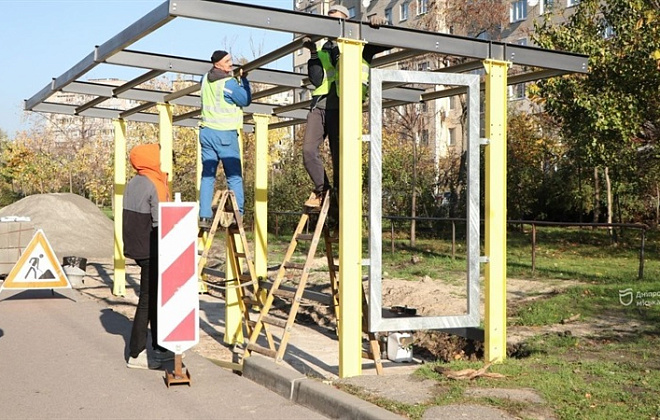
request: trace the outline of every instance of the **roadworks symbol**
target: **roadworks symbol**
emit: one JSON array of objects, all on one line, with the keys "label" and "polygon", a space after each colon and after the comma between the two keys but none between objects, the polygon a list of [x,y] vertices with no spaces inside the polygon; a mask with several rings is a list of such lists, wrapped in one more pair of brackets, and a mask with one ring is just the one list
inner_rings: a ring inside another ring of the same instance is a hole
[{"label": "roadworks symbol", "polygon": [[70,284],[58,260],[43,231],[40,229],[36,233],[20,257],[3,283],[1,289],[40,289],[71,288]]}]

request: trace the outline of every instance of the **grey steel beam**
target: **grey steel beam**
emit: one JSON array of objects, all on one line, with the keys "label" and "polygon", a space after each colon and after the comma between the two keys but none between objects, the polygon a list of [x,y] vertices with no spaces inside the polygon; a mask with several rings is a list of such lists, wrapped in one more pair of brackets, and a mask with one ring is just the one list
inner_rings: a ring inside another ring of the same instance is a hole
[{"label": "grey steel beam", "polygon": [[140,112],[155,106],[157,104],[153,102],[147,102],[143,104],[142,104],[130,109],[124,111],[119,114],[119,117],[124,119],[129,117],[132,115]]},{"label": "grey steel beam", "polygon": [[286,86],[277,86],[272,88],[263,90],[258,92],[253,92],[252,95],[252,99],[254,100],[266,97],[271,96],[291,90],[293,88]]},{"label": "grey steel beam", "polygon": [[174,18],[169,12],[170,6],[169,1],[166,1],[132,24],[115,36],[98,47],[96,51],[97,55],[96,60],[100,62],[105,60],[108,57],[123,49],[166,24]]},{"label": "grey steel beam", "polygon": [[[155,69],[184,74],[197,75],[202,75],[208,72],[211,67],[211,62],[195,59],[172,56],[129,50],[123,50],[105,61],[110,64],[149,69]],[[303,75],[297,73],[266,69],[255,69],[250,72],[250,81],[274,85],[287,86],[298,88],[302,86]]]},{"label": "grey steel beam", "polygon": [[78,115],[88,109],[94,107],[107,100],[111,98],[108,97],[100,96],[88,102],[77,107],[74,114]]},{"label": "grey steel beam", "polygon": [[151,70],[146,73],[131,80],[114,89],[113,91],[113,95],[116,96],[126,91],[139,85],[155,78],[165,73],[165,71],[159,70]]},{"label": "grey steel beam", "polygon": [[557,70],[574,73],[588,73],[588,56],[566,52],[546,50],[535,47],[517,45],[513,44],[506,44],[504,48],[506,61],[510,61],[515,64]]},{"label": "grey steel beam", "polygon": [[201,83],[196,83],[192,85],[178,91],[169,94],[164,97],[164,102],[171,102],[174,100],[192,93],[199,91],[201,87]]},{"label": "grey steel beam", "polygon": [[170,15],[258,28],[293,33],[311,34],[323,37],[337,38],[343,35],[343,25],[341,20],[325,16],[284,10],[275,8],[244,3],[238,3],[227,1],[171,1]]},{"label": "grey steel beam", "polygon": [[401,50],[389,54],[380,56],[373,59],[371,65],[372,68],[376,68],[381,67],[401,61],[422,55],[427,53],[426,51],[408,50]]},{"label": "grey steel beam", "polygon": [[200,109],[196,109],[183,114],[173,116],[172,118],[173,122],[178,122],[184,120],[193,118],[198,116],[202,113]]},{"label": "grey steel beam", "polygon": [[102,45],[96,47],[94,51],[88,55],[66,72],[54,80],[51,84],[29,99],[25,103],[25,110],[32,110],[36,104],[44,101],[55,92],[88,72],[98,64],[117,51],[145,36],[163,25],[172,19],[169,13],[169,6],[167,1],[156,8],[151,12]]}]

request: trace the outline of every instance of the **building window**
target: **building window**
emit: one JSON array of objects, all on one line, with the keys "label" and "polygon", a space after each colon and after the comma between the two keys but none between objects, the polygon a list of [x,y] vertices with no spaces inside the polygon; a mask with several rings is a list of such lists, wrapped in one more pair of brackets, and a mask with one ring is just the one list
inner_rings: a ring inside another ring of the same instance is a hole
[{"label": "building window", "polygon": [[579,0],[567,0],[567,7],[572,7],[576,5],[581,1]]},{"label": "building window", "polygon": [[317,7],[313,7],[308,10],[308,13],[313,14],[318,14],[318,12],[316,8]]},{"label": "building window", "polygon": [[510,22],[516,22],[521,21],[526,19],[527,15],[527,0],[521,0],[512,2],[510,12]]},{"label": "building window", "polygon": [[457,129],[455,128],[450,128],[449,131],[448,144],[449,146],[453,146],[456,145]]},{"label": "building window", "polygon": [[452,110],[456,109],[456,104],[458,100],[458,97],[456,96],[452,96],[450,97],[449,98],[449,109]]},{"label": "building window", "polygon": [[400,21],[404,21],[408,19],[409,9],[409,3],[407,2],[405,2],[400,5]]},{"label": "building window", "polygon": [[546,12],[551,11],[554,5],[554,0],[541,0],[539,5],[540,9],[539,13],[542,14]]},{"label": "building window", "polygon": [[387,21],[388,25],[392,25],[393,24],[392,17],[392,10],[393,9],[389,8],[384,10],[386,11],[384,12],[386,21]]},{"label": "building window", "polygon": [[525,90],[526,86],[525,83],[521,83],[509,87],[509,99],[512,100],[517,100],[524,99],[525,97]]},{"label": "building window", "polygon": [[426,14],[428,11],[428,0],[417,0],[417,15],[419,15]]},{"label": "building window", "polygon": [[429,132],[427,129],[423,129],[421,133],[421,140],[420,142],[422,146],[428,146],[429,144]]},{"label": "building window", "polygon": [[606,39],[612,38],[615,34],[614,32],[614,28],[610,25],[608,24],[603,30],[603,38]]},{"label": "building window", "polygon": [[355,7],[351,7],[349,8],[348,9],[349,15],[349,19],[351,19],[355,18],[356,14],[356,9]]},{"label": "building window", "polygon": [[420,62],[422,63],[418,63],[417,68],[418,71],[428,71],[429,69],[429,63],[427,62]]},{"label": "building window", "polygon": [[513,44],[524,46],[526,46],[528,45],[528,41],[527,38],[522,38],[514,41]]},{"label": "building window", "polygon": [[298,49],[296,52],[297,55],[302,55],[303,53],[303,49],[301,48],[302,49]]}]

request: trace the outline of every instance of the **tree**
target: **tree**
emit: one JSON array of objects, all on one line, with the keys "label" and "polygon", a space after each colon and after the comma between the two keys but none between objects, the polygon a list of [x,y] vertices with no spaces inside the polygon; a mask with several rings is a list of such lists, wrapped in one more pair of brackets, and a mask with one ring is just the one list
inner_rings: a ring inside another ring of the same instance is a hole
[{"label": "tree", "polygon": [[[657,134],[660,76],[652,55],[660,46],[660,18],[657,1],[641,0],[582,0],[564,25],[556,25],[549,14],[535,28],[534,41],[541,47],[575,52],[589,55],[589,75],[573,75],[550,79],[539,83],[537,93],[542,98],[547,112],[560,122],[563,138],[569,148],[571,156],[584,162],[586,166],[607,168],[602,173],[612,178],[613,193],[639,177],[638,156],[640,146],[650,147],[660,153]],[[612,218],[614,211],[612,204],[607,204],[608,219]]]}]

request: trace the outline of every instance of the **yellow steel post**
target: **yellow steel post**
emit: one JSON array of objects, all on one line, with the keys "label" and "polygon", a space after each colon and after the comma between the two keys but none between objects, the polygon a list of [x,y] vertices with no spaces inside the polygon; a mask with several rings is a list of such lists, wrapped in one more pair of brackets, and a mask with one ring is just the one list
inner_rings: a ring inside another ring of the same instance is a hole
[{"label": "yellow steel post", "polygon": [[[195,132],[197,140],[196,143],[196,180],[195,199],[199,204],[199,196],[200,190],[202,169],[201,146],[199,139],[200,130],[196,127]],[[204,282],[204,275],[200,272],[198,275],[198,293],[207,293],[208,291],[206,284]],[[201,237],[198,238],[198,250],[203,253],[208,236],[208,232],[205,230]]]},{"label": "yellow steel post", "polygon": [[508,62],[495,60],[484,60],[486,73],[485,86],[486,107],[485,112],[485,122],[486,136],[489,140],[485,153],[485,253],[488,258],[488,262],[485,267],[485,361],[490,362],[502,362],[506,356],[506,216],[507,190],[506,183],[507,153],[507,78]]},{"label": "yellow steel post", "polygon": [[255,166],[254,168],[255,174],[254,231],[255,249],[254,251],[255,259],[254,265],[257,278],[267,278],[267,248],[268,244],[267,239],[268,181],[268,163],[269,157],[268,152],[269,148],[268,135],[269,116],[261,114],[253,114],[255,125]]},{"label": "yellow steel post", "polygon": [[341,38],[337,40],[341,52],[339,61],[340,133],[340,165],[339,212],[340,216],[339,239],[339,375],[342,378],[361,375],[362,353],[362,236],[362,99],[361,69],[363,41]]},{"label": "yellow steel post", "polygon": [[125,296],[126,292],[125,287],[125,258],[123,252],[122,226],[123,220],[123,197],[126,181],[126,122],[122,119],[113,119],[114,137],[114,204],[113,208],[114,222],[114,268],[113,295],[118,296]]},{"label": "yellow steel post", "polygon": [[172,184],[173,174],[173,132],[172,109],[172,105],[165,103],[158,103],[157,108],[159,115],[159,139],[160,147],[161,169],[164,172],[168,173],[168,182],[170,189],[171,199],[173,200]]},{"label": "yellow steel post", "polygon": [[[226,237],[226,266],[225,270],[226,276],[225,312],[225,328],[224,343],[232,345],[244,342],[244,338],[242,326],[242,319],[243,315],[239,303],[239,292],[237,288],[240,284],[239,276],[240,274],[240,267],[235,267],[231,262],[236,261],[233,254],[229,236]],[[242,130],[238,130],[238,138],[241,160],[241,164],[243,167],[243,147]],[[236,241],[237,252],[241,252],[240,241]]]}]

